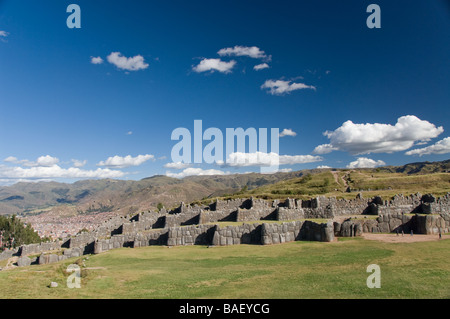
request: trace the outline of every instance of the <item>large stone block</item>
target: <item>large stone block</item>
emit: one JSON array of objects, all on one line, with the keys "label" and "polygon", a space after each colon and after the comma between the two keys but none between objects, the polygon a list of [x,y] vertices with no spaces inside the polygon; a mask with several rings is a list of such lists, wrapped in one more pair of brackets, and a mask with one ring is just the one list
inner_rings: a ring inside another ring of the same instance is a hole
[{"label": "large stone block", "polygon": [[31,264],[31,260],[30,258],[26,256],[21,256],[23,257],[19,257],[17,261],[17,266],[22,267],[26,266],[30,266]]},{"label": "large stone block", "polygon": [[390,232],[389,227],[389,226],[388,222],[382,222],[378,224],[379,231],[382,233],[386,233]]}]

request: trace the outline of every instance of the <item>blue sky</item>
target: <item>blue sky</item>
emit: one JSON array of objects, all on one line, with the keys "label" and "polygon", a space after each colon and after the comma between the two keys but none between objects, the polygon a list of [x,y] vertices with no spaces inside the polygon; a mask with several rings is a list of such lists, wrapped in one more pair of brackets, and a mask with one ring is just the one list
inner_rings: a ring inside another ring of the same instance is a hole
[{"label": "blue sky", "polygon": [[[281,170],[297,170],[321,166],[336,167],[369,167],[448,159],[450,152],[449,124],[450,78],[450,7],[446,1],[94,1],[36,1],[0,0],[0,184],[9,184],[22,180],[54,180],[71,182],[79,179],[108,177],[128,179],[138,179],[158,174],[180,177],[193,174],[259,172],[259,165],[171,164],[171,149],[178,142],[170,140],[172,131],[181,126],[193,131],[194,120],[202,120],[203,128],[215,127],[225,132],[226,128],[277,128],[289,134],[279,138],[279,157],[283,156]],[[373,2],[381,7],[381,29],[368,29],[366,7]],[[81,7],[81,29],[68,29],[66,8],[73,2]]]}]

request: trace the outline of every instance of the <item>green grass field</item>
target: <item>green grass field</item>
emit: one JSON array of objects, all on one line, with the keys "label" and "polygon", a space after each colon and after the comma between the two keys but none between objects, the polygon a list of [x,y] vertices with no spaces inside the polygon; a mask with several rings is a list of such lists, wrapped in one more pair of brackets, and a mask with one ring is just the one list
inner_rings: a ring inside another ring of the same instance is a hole
[{"label": "green grass field", "polygon": [[[0,285],[3,298],[266,298],[270,299],[309,298],[450,298],[450,237],[445,235],[442,241],[396,244],[365,240],[361,238],[343,239],[332,243],[310,242],[297,242],[268,246],[246,245],[216,247],[194,246],[172,247],[156,246],[137,248],[122,248],[89,257],[82,269],[81,289],[70,289],[65,286],[68,275],[65,270],[68,265],[75,262],[82,264],[82,259],[70,259],[56,264],[18,268],[0,272]],[[367,274],[366,269],[369,264],[378,264],[381,269],[381,288],[369,289],[366,285]],[[47,287],[53,280],[60,285],[56,288]]]},{"label": "green grass field", "polygon": [[[370,198],[376,196],[380,196],[387,201],[397,194],[402,194],[406,196],[419,192],[423,194],[431,193],[438,197],[447,194],[450,190],[450,173],[435,173],[416,175],[409,175],[405,173],[396,173],[388,172],[376,169],[343,169],[333,171],[329,170],[301,177],[290,179],[272,184],[266,185],[250,190],[243,190],[239,192],[222,197],[225,198],[245,198],[254,197],[268,199],[279,199],[283,200],[287,198],[309,199],[316,196],[321,195],[328,197],[351,199],[355,198],[356,194],[361,192],[365,198]],[[211,199],[196,202],[204,204],[211,202]],[[349,186],[352,192],[345,192]]]}]

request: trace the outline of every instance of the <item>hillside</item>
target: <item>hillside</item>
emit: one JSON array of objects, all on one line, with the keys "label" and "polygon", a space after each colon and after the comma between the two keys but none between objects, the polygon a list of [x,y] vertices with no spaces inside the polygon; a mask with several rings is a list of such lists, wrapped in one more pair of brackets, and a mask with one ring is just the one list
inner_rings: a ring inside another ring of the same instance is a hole
[{"label": "hillside", "polygon": [[70,215],[82,212],[95,212],[116,211],[122,213],[134,212],[140,210],[156,209],[158,202],[167,207],[171,207],[178,204],[182,201],[189,202],[199,199],[218,196],[228,193],[233,193],[246,186],[250,189],[270,183],[274,183],[284,179],[300,176],[302,172],[280,173],[268,175],[263,175],[255,173],[218,176],[195,176],[179,179],[158,175],[136,181],[115,180],[111,179],[79,181],[71,184],[52,182],[26,183],[20,183],[7,187],[0,187],[0,214],[9,214],[38,213],[47,212],[50,207],[57,208],[60,213]]},{"label": "hillside", "polygon": [[321,172],[314,174],[306,174],[301,177],[298,177],[263,186],[255,189],[237,193],[229,196],[231,198],[239,197],[244,198],[253,196],[254,197],[268,199],[278,199],[293,198],[308,199],[314,196],[321,195],[340,198],[350,199],[355,197],[357,193],[361,193],[364,197],[369,198],[375,196],[380,196],[385,199],[389,199],[397,194],[411,195],[419,192],[423,194],[431,193],[437,196],[442,196],[450,191],[450,173],[441,172],[428,174],[421,170],[421,173],[403,172],[391,172],[386,169],[344,169],[338,170],[330,169],[326,169]]},{"label": "hillside", "polygon": [[347,198],[354,197],[356,192],[362,192],[368,197],[376,195],[389,196],[399,193],[429,192],[438,195],[450,191],[450,160],[439,162],[431,162],[413,163],[402,166],[387,166],[374,169],[312,169],[286,173],[265,174],[255,173],[211,176],[191,176],[180,179],[157,175],[137,181],[108,179],[79,181],[71,184],[54,182],[20,183],[11,186],[0,187],[0,214],[36,214],[54,211],[61,215],[72,216],[82,213],[115,212],[124,214],[157,208],[158,202],[169,208],[173,207],[183,201],[187,203],[203,199],[207,200],[214,197],[243,197],[254,196],[268,199],[289,197],[306,198],[317,195],[335,196]]},{"label": "hillside", "polygon": [[411,163],[401,166],[390,166],[380,167],[379,170],[398,173],[413,174],[426,174],[437,173],[450,172],[450,160],[446,160],[439,162],[421,162]]}]

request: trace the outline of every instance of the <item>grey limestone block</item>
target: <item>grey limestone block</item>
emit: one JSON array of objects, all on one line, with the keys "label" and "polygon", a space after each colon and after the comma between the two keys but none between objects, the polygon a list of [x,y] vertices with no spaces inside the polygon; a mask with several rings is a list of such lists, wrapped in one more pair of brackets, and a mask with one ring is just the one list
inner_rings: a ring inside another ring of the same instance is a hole
[{"label": "grey limestone block", "polygon": [[54,263],[59,261],[59,259],[58,255],[54,254],[47,255],[49,256],[48,262],[50,263]]},{"label": "grey limestone block", "polygon": [[275,244],[279,244],[280,242],[280,240],[278,234],[273,234],[272,237],[272,243]]},{"label": "grey limestone block", "polygon": [[380,232],[385,233],[389,232],[389,226],[388,222],[382,222],[378,224],[378,229],[379,227]]},{"label": "grey limestone block", "polygon": [[264,236],[263,236],[262,240],[262,244],[264,245],[268,245],[272,244],[272,240],[271,236],[266,236],[268,235]]},{"label": "grey limestone block", "polygon": [[214,235],[213,236],[212,245],[216,246],[220,245],[220,236],[218,231],[215,231]]},{"label": "grey limestone block", "polygon": [[26,266],[30,266],[31,264],[31,260],[30,258],[26,256],[21,256],[23,257],[19,257],[17,261],[17,266],[22,267]]}]

